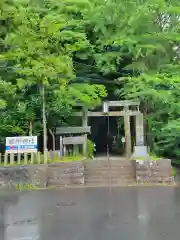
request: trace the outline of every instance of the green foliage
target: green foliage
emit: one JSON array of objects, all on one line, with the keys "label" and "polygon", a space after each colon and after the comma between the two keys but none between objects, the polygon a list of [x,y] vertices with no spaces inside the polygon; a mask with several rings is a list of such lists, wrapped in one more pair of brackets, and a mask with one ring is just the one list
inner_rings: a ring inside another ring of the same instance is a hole
[{"label": "green foliage", "polygon": [[61,159],[58,157],[56,157],[52,159],[48,159],[48,163],[52,163],[65,162],[71,162],[82,161],[84,159],[82,155],[78,154],[80,155],[74,156],[66,156]]},{"label": "green foliage", "polygon": [[88,153],[88,157],[91,158],[94,156],[94,150],[95,152],[94,143],[90,140],[88,138],[87,143]]},{"label": "green foliage", "polygon": [[115,88],[115,94],[121,99],[139,99],[141,102],[141,109],[149,126],[147,130],[148,136],[148,142],[147,144],[151,146],[151,150],[157,154],[166,155],[175,157],[179,156],[179,148],[180,140],[178,137],[179,106],[179,97],[180,77],[179,59],[180,55],[179,48],[180,39],[179,34],[180,20],[179,22],[180,2],[177,0],[172,1],[160,0],[144,0],[140,1],[128,0],[119,1],[115,0],[107,1],[99,0],[92,3],[97,7],[92,9],[94,16],[91,22],[93,26],[93,43],[96,47],[95,60],[99,69],[106,76],[116,72],[114,80],[119,83],[119,88]]},{"label": "green foliage", "polygon": [[177,173],[176,168],[174,166],[172,169],[172,176],[175,177],[176,177]]},{"label": "green foliage", "polygon": [[[132,76],[118,79],[125,85],[124,89],[120,92],[121,96],[125,96],[129,98],[138,98],[142,104],[142,109],[148,122],[149,126],[148,132],[151,137],[151,142],[155,142],[151,146],[153,151],[159,154],[167,156],[175,157],[179,156],[178,146],[180,142],[178,135],[179,130],[179,125],[178,121],[179,117],[179,93],[180,81],[179,76],[180,72],[179,65],[179,56],[178,45],[180,40],[179,37],[179,22],[178,18],[179,10],[179,3],[175,1],[170,4],[165,1],[160,1],[149,11],[145,13],[150,17],[154,16],[157,21],[150,22],[146,22],[147,28],[152,27],[151,35],[144,29],[140,36],[141,41],[149,41],[148,45],[140,44],[140,51],[142,54],[135,56],[131,64],[126,66],[134,72]],[[145,68],[138,67],[143,65]],[[154,10],[156,6],[156,12]]]},{"label": "green foliage", "polygon": [[104,86],[100,85],[80,84],[73,82],[76,77],[76,71],[74,61],[75,58],[80,60],[82,55],[88,55],[91,47],[86,35],[86,21],[83,20],[83,16],[91,7],[89,1],[84,0],[75,2],[67,0],[60,1],[54,0],[49,0],[44,2],[28,0],[23,1],[19,0],[2,0],[0,4],[0,48],[1,52],[0,57],[0,110],[3,110],[0,119],[0,140],[4,143],[5,136],[20,135],[27,135],[29,130],[28,125],[31,120],[33,129],[33,134],[40,134],[42,130],[42,124],[41,120],[42,116],[42,86],[45,86],[46,111],[48,128],[53,129],[57,126],[64,124],[67,120],[72,110],[72,106],[75,105],[76,101],[80,101],[86,105],[93,107],[100,104],[102,97],[106,96],[106,92]]},{"label": "green foliage", "polygon": [[[48,128],[53,130],[56,126],[66,124],[74,121],[70,115],[73,106],[78,102],[82,102],[91,109],[99,105],[101,101],[107,94],[103,81],[108,80],[113,83],[112,88],[119,99],[139,99],[141,103],[141,109],[149,126],[146,130],[148,134],[148,144],[154,153],[176,158],[180,156],[179,148],[180,140],[179,135],[180,93],[180,71],[179,62],[180,58],[179,43],[180,23],[179,19],[180,7],[180,0],[121,0],[112,0],[108,1],[102,0],[81,0],[77,1],[67,0],[60,1],[56,0],[39,1],[31,0],[1,0],[0,5],[0,129],[0,141],[4,141],[4,137],[16,134],[28,134],[28,121],[33,122],[33,133],[38,134],[42,131],[41,115],[42,103],[41,89],[45,86],[46,111]],[[96,78],[101,84],[93,84]]]}]

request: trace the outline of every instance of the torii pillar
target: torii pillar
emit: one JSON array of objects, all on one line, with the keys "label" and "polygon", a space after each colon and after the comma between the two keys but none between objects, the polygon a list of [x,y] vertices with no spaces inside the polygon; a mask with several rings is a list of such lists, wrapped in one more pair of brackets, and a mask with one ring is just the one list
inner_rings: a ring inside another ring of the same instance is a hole
[{"label": "torii pillar", "polygon": [[[83,107],[82,112],[83,110],[82,121],[82,125],[83,127],[87,127],[88,125],[88,108],[87,107]],[[85,136],[85,141],[83,145],[83,155],[86,156],[87,156],[88,149],[87,148],[87,134],[83,135]]]},{"label": "torii pillar", "polygon": [[136,130],[135,128],[136,136],[136,146],[144,146],[144,124],[143,115],[144,114],[140,113],[139,114],[135,116],[135,121],[136,127],[135,126]]},{"label": "torii pillar", "polygon": [[128,114],[129,108],[130,107],[126,106],[124,108],[124,124],[125,140],[126,156],[128,160],[131,157],[132,153],[132,149],[131,136],[130,121],[130,115]]},{"label": "torii pillar", "polygon": [[150,156],[148,154],[147,146],[145,146],[144,135],[144,124],[143,115],[144,114],[140,113],[136,115],[136,120],[135,118],[136,126],[136,146],[134,146],[134,152],[132,156],[132,158],[141,157],[146,157]]}]

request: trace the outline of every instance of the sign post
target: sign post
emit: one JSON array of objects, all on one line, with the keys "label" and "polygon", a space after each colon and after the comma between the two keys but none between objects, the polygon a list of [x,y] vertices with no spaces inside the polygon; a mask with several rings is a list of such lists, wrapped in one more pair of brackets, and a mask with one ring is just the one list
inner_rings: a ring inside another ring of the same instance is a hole
[{"label": "sign post", "polygon": [[38,148],[37,140],[37,136],[19,136],[17,137],[7,137],[6,140],[6,153],[26,153],[37,152]]},{"label": "sign post", "polygon": [[63,156],[63,139],[61,135],[60,137],[60,156],[61,160]]}]

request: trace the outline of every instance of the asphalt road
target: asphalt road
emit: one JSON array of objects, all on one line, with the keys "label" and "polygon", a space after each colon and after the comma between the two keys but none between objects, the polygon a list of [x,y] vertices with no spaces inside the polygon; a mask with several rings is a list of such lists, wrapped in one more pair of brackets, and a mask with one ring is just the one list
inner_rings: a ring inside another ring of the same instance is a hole
[{"label": "asphalt road", "polygon": [[180,232],[180,188],[174,187],[124,187],[120,188],[113,188],[111,194],[108,188],[92,188],[82,189],[84,188],[57,190],[49,190],[15,193],[8,195],[1,194],[0,199],[0,240],[36,240],[34,239],[44,240],[113,240],[178,240]]}]

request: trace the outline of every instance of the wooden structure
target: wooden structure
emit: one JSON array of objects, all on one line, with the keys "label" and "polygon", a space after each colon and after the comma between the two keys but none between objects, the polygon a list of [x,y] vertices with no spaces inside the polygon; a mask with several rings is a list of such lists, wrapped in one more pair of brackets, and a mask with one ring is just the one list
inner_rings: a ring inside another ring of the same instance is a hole
[{"label": "wooden structure", "polygon": [[[60,137],[60,155],[66,155],[67,149],[66,149],[68,145],[73,145],[74,147],[72,148],[74,148],[78,145],[83,145],[83,153],[85,157],[87,153],[87,133],[90,133],[91,131],[91,130],[90,126],[85,126],[85,123],[84,126],[80,127],[81,126],[67,127],[60,127],[56,129],[56,135],[59,135]],[[78,136],[76,135],[77,133],[78,135]],[[75,135],[77,136],[72,136]]]},{"label": "wooden structure", "polygon": [[[133,116],[136,118],[136,128],[135,126],[136,132],[136,146],[143,146],[144,144],[144,134],[143,115],[139,109],[140,102],[138,101],[124,100],[126,101],[109,101],[103,102],[103,111],[101,112],[96,112],[88,111],[88,109],[82,105],[82,112],[75,112],[72,114],[73,116],[82,117],[82,124],[83,128],[88,126],[88,117],[101,117],[99,116],[115,117],[119,116],[120,117],[124,117],[124,121],[126,145],[126,155],[129,159],[132,153],[131,133],[130,124],[130,117]],[[113,107],[120,108],[116,111],[109,110],[113,108]],[[87,148],[86,144],[84,144],[84,153],[86,152],[86,148]]]},{"label": "wooden structure", "polygon": [[[62,138],[62,146],[60,146],[61,150],[63,147],[63,155],[66,155],[66,147],[69,145],[73,145],[73,151],[74,153],[76,148],[77,150],[78,150],[78,153],[79,151],[79,149],[78,149],[77,148],[79,144],[80,145],[84,145],[86,141],[86,135],[81,135],[83,136],[76,136],[66,137]],[[85,153],[86,155],[86,152]]]},{"label": "wooden structure", "polygon": [[78,127],[62,127],[56,128],[56,135],[64,135],[73,134],[77,134],[90,133],[91,131],[91,127],[87,126],[88,127],[80,127],[76,126]]}]

